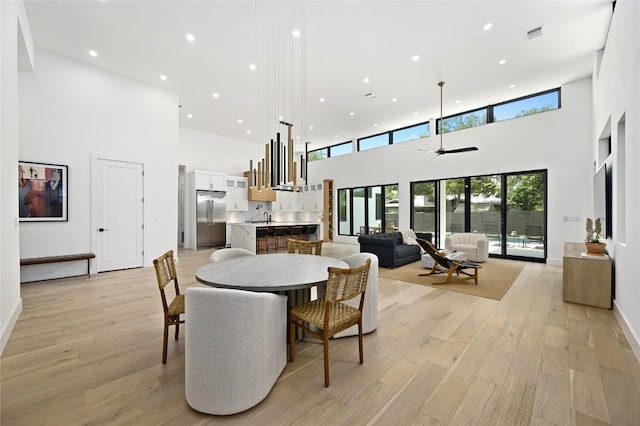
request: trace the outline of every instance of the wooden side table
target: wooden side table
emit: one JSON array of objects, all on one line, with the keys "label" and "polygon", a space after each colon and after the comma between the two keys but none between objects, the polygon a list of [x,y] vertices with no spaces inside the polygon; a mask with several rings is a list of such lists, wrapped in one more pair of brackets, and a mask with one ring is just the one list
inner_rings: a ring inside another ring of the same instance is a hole
[{"label": "wooden side table", "polygon": [[606,255],[599,257],[585,254],[586,250],[583,243],[565,242],[563,262],[563,301],[611,309],[612,305],[612,263],[610,258]]}]

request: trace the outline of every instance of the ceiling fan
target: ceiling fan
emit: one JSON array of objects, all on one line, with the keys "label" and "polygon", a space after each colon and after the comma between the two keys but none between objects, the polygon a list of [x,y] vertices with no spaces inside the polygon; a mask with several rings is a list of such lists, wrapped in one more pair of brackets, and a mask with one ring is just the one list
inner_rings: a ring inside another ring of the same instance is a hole
[{"label": "ceiling fan", "polygon": [[435,152],[437,156],[447,154],[457,153],[461,153],[473,151],[477,151],[479,149],[475,146],[471,147],[468,147],[446,150],[443,148],[442,137],[443,133],[442,129],[443,117],[443,87],[445,83],[444,81],[441,81],[437,83],[440,88],[440,106],[441,111],[439,124],[440,126],[439,130],[440,138],[440,146],[438,150],[430,152]]}]

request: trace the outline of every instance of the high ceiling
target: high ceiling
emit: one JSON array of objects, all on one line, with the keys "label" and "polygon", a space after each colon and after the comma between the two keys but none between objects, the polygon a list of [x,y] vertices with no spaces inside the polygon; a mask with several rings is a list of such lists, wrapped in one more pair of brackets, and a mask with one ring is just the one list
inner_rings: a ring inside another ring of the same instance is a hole
[{"label": "high ceiling", "polygon": [[[317,1],[295,2],[235,1],[25,1],[35,46],[179,93],[181,126],[253,142],[267,142],[280,116],[294,125],[293,130],[299,141],[311,141],[310,150],[421,122],[440,115],[439,81],[444,80],[444,115],[451,114],[553,88],[592,75],[596,51],[603,48],[612,12],[612,0],[554,1]],[[542,25],[542,36],[528,40],[526,32]],[[296,40],[290,34],[294,28],[302,32]],[[187,33],[195,36],[193,43],[186,39]],[[98,53],[97,57],[89,56],[90,49]],[[482,29],[489,22],[492,29]]]}]

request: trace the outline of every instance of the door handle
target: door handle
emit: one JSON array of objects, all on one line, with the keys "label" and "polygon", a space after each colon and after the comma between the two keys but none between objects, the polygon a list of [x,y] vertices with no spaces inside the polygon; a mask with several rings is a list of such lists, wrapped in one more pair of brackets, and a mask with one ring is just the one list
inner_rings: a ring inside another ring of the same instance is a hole
[{"label": "door handle", "polygon": [[98,228],[98,232],[103,232],[109,230],[106,228]]}]

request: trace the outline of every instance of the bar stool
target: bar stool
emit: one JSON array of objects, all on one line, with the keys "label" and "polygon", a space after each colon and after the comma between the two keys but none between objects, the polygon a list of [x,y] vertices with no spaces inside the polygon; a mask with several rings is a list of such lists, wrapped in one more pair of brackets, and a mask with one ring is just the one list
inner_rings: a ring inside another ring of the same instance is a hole
[{"label": "bar stool", "polygon": [[261,250],[260,247],[260,241],[264,241],[264,251],[268,252],[268,247],[267,232],[268,228],[266,227],[256,227],[256,254]]},{"label": "bar stool", "polygon": [[301,239],[303,230],[303,226],[300,225],[290,226],[288,234],[289,238],[296,240]]},{"label": "bar stool", "polygon": [[272,237],[274,241],[274,245],[273,246],[277,252],[280,247],[286,250],[287,235],[286,237],[287,227],[274,227]]},{"label": "bar stool", "polygon": [[317,241],[317,225],[307,225],[305,230],[304,233],[306,234],[307,240],[310,240],[310,236],[313,235]]}]

